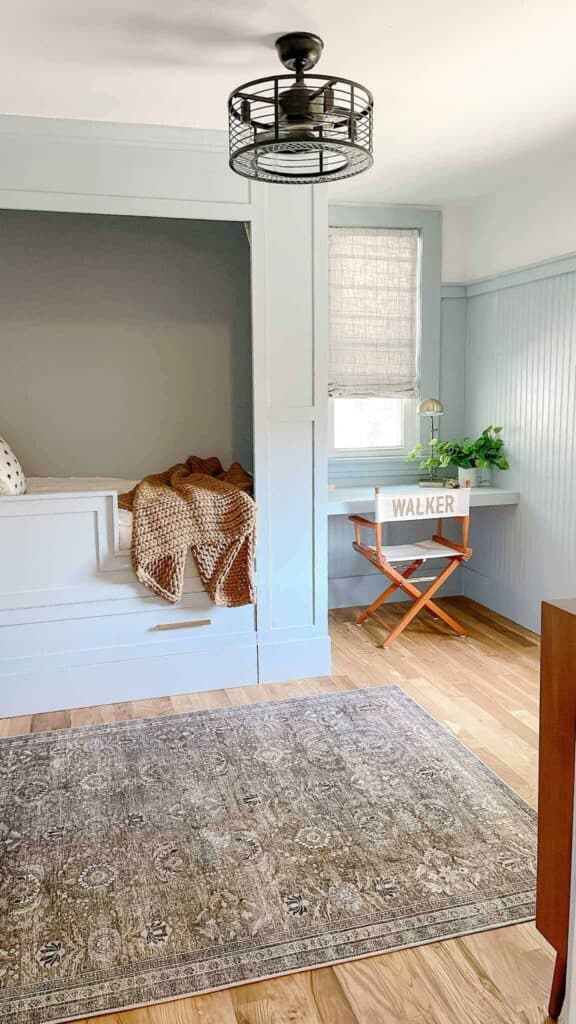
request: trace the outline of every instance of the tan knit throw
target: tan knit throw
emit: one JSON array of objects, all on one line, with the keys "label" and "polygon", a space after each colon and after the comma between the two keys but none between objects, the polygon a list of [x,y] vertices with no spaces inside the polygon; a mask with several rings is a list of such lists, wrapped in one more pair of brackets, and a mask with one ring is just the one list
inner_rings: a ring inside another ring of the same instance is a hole
[{"label": "tan knit throw", "polygon": [[252,490],[252,477],[236,462],[225,472],[218,458],[202,459],[190,456],[185,464],[177,464],[164,472],[146,477],[131,492],[118,496],[119,507],[133,512],[132,563],[138,579],[155,593],[174,604],[181,600],[187,551],[191,550],[203,583],[215,604],[227,607],[234,607],[255,602],[254,568],[256,505],[247,491]]}]

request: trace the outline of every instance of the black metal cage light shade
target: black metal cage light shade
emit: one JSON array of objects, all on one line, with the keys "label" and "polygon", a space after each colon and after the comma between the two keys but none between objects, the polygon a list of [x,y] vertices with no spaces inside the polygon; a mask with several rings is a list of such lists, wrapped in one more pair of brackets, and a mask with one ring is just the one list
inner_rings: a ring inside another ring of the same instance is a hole
[{"label": "black metal cage light shade", "polygon": [[293,73],[258,79],[247,83],[234,90],[228,101],[231,169],[242,176],[267,182],[301,184],[326,182],[357,175],[372,165],[373,97],[365,87],[348,79],[307,73],[317,62],[324,48],[321,38],[307,33],[290,33],[279,38],[276,43],[280,61]]}]

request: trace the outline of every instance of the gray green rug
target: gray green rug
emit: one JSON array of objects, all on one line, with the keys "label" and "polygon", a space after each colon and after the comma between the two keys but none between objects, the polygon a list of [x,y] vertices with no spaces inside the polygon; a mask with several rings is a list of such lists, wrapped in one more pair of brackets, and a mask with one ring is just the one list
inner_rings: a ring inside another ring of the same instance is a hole
[{"label": "gray green rug", "polygon": [[0,1019],[6,1024],[44,1024],[158,1001],[532,919],[535,894],[535,812],[399,688],[386,687],[17,737],[0,741]]}]

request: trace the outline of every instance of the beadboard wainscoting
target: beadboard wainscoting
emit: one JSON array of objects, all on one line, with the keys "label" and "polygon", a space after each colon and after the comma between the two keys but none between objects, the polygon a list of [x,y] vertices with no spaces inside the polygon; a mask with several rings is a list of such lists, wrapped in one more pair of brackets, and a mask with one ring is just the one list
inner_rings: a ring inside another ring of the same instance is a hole
[{"label": "beadboard wainscoting", "polygon": [[[466,317],[466,289],[464,285],[449,285],[442,288],[439,373],[440,385],[440,397],[446,410],[439,423],[441,437],[460,435],[465,428],[464,401]],[[346,516],[330,516],[328,526],[329,608],[346,607],[371,603],[384,588],[382,575],[361,556],[352,549],[353,529]],[[330,482],[338,486],[366,486],[378,483],[415,483],[422,474],[417,464],[405,462],[401,459],[365,459],[361,460],[331,459],[329,469]],[[416,535],[412,524],[394,524],[385,528],[395,543],[408,542],[423,534],[421,525],[416,524]],[[460,573],[456,573],[441,592],[445,595],[462,593],[462,581]],[[394,600],[405,600],[404,595],[393,597]]]},{"label": "beadboard wainscoting", "polygon": [[520,491],[520,503],[515,509],[482,510],[471,519],[471,540],[475,553],[463,573],[463,593],[531,629],[539,631],[541,600],[573,596],[576,574],[576,261],[563,259],[467,286],[466,430],[473,434],[491,422],[503,425],[512,468],[500,477],[505,486]]}]

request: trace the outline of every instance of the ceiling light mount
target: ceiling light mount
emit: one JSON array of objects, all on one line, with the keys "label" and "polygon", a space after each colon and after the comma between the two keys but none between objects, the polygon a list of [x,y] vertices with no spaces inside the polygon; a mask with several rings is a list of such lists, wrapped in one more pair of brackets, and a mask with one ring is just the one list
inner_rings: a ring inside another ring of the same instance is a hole
[{"label": "ceiling light mount", "polygon": [[311,70],[318,62],[322,54],[324,43],[320,37],[307,32],[293,32],[281,36],[275,41],[276,49],[281,63],[290,71],[297,73]]},{"label": "ceiling light mount", "polygon": [[360,84],[347,79],[308,73],[317,65],[323,50],[323,39],[311,33],[293,32],[276,39],[276,48],[281,62],[292,73],[254,80],[239,87],[229,97],[230,166],[236,173],[249,178],[268,182],[302,184],[332,181],[361,173],[372,165],[372,134],[373,100],[371,93]]}]

